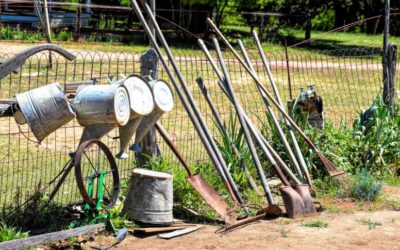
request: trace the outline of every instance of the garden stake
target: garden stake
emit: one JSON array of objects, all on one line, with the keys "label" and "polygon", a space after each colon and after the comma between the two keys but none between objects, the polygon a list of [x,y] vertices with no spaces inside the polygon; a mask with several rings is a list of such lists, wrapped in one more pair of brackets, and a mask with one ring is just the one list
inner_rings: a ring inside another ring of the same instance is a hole
[{"label": "garden stake", "polygon": [[236,217],[222,197],[218,193],[218,192],[211,188],[199,173],[193,174],[186,160],[179,151],[175,144],[171,140],[167,132],[160,123],[156,122],[155,126],[157,130],[165,142],[173,152],[178,159],[186,170],[189,176],[186,179],[199,193],[204,199],[221,217],[225,221],[226,225],[231,225],[236,223]]},{"label": "garden stake", "polygon": [[[257,47],[263,63],[264,68],[267,73],[270,82],[274,93],[276,98],[276,100],[281,107],[284,108],[284,106],[274,79],[268,63],[264,52],[257,34],[254,30],[252,33],[254,38],[256,42]],[[288,120],[284,118],[286,124],[292,141],[301,167],[306,177],[307,181],[307,182],[311,187],[312,185],[312,180],[310,175],[306,164],[296,137],[290,124]],[[286,48],[286,56],[287,54],[287,45]]]},{"label": "garden stake", "polygon": [[[304,203],[301,196],[291,187],[289,182],[276,162],[269,152],[263,144],[258,133],[255,130],[254,135],[256,139],[262,148],[264,152],[277,174],[280,179],[285,186],[280,188],[280,190],[287,214],[291,218],[296,218],[304,216],[305,211],[304,208]],[[217,51],[218,59],[220,62],[225,74],[227,72],[223,61],[222,54],[216,39],[214,39],[214,45]],[[230,82],[229,77],[225,80],[227,92],[230,92],[231,101],[234,101],[235,95],[234,95],[232,86]],[[212,64],[219,77],[223,77],[220,72],[216,67],[215,62]],[[238,112],[244,117],[244,111],[239,105]],[[208,56],[206,57],[210,60],[213,60]],[[208,49],[204,46],[205,51]],[[209,52],[205,54],[210,55]]]},{"label": "garden stake", "polygon": [[148,36],[152,43],[156,52],[178,95],[180,99],[203,143],[217,171],[222,179],[233,199],[245,208],[245,213],[249,212],[244,206],[244,202],[236,185],[215,143],[211,137],[207,127],[206,126],[183,77],[177,66],[172,53],[160,29],[150,8],[147,3],[144,4],[147,15],[151,21],[159,38],[160,39],[167,54],[168,58],[186,95],[186,99],[182,92],[174,76],[168,67],[168,65],[161,52],[161,50],[157,43],[156,39],[153,35],[149,26],[140,9],[136,0],[132,0],[133,7]]},{"label": "garden stake", "polygon": [[[242,111],[243,115],[250,130],[257,142],[268,159],[274,161],[275,158],[284,170],[296,184],[301,184],[301,183],[289,168],[280,157],[279,155],[262,135],[256,127],[251,121],[245,112],[242,107],[240,107]],[[221,89],[232,103],[232,98],[230,94],[222,83],[224,79],[221,73],[212,57],[204,43],[203,40],[199,39],[198,43],[202,50],[205,54],[208,60],[212,66],[219,79],[218,83]]]},{"label": "garden stake", "polygon": [[[304,179],[300,167],[292,150],[279,123],[265,95],[262,91],[258,85],[257,88],[263,100],[266,107],[267,111],[270,115],[275,126],[278,132],[280,138],[289,156],[291,160],[295,167],[296,171],[301,179]],[[243,45],[243,44],[240,39],[239,41],[238,39],[239,46],[243,55],[245,61],[248,67],[254,72],[256,72],[252,65],[249,57],[246,50]]]},{"label": "garden stake", "polygon": [[287,120],[306,142],[309,147],[315,151],[325,167],[326,171],[328,172],[331,177],[336,177],[345,174],[345,172],[337,168],[334,163],[333,163],[322,154],[321,152],[307,136],[301,129],[291,118],[283,108],[279,104],[262,84],[259,80],[257,76],[247,66],[240,56],[221,32],[216,26],[210,18],[207,18],[207,22],[222,40],[227,47],[228,47],[238,60],[239,62],[246,70],[249,73],[256,83],[264,92],[270,100]]},{"label": "garden stake", "polygon": [[[228,137],[228,135],[225,127],[216,106],[212,100],[207,89],[204,84],[203,80],[200,76],[196,81],[200,89],[203,94],[208,105],[209,106],[217,124],[220,128],[226,137]],[[259,195],[261,195],[262,194],[252,176],[239,151],[234,143],[231,143],[232,148],[235,155],[237,157],[241,160],[241,165],[242,167],[245,171],[247,175],[249,180],[249,184],[254,191]]]},{"label": "garden stake", "polygon": [[228,92],[232,93],[231,94],[232,100],[234,106],[241,126],[243,130],[246,141],[254,163],[261,181],[262,185],[264,189],[265,195],[268,201],[269,205],[274,205],[275,203],[269,186],[264,172],[262,168],[261,163],[258,157],[255,146],[250,134],[249,129],[244,119],[243,115],[239,106],[240,105],[234,92],[233,87],[230,80],[229,74],[226,67],[217,39],[213,39],[214,46],[216,50],[219,62],[225,79],[224,83],[226,84]]}]

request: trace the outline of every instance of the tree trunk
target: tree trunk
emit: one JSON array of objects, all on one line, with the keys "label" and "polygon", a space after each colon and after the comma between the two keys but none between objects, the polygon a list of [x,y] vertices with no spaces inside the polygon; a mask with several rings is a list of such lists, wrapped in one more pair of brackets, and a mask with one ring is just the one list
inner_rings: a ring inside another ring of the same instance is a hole
[{"label": "tree trunk", "polygon": [[192,9],[192,5],[189,5],[189,10],[187,22],[186,29],[190,30],[191,23],[193,14]]}]

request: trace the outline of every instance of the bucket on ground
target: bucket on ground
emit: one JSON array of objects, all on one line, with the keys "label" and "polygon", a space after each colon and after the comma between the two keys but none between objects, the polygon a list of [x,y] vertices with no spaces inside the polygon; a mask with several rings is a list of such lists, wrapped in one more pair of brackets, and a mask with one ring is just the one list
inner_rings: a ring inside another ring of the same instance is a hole
[{"label": "bucket on ground", "polygon": [[[19,108],[37,140],[40,142],[46,138],[50,134],[76,117],[75,114],[66,98],[65,99],[61,86],[57,83],[44,86],[16,95],[16,98]],[[18,118],[19,123],[23,123],[23,120]]]},{"label": "bucket on ground", "polygon": [[152,90],[153,94],[155,103],[155,108],[150,114],[145,116],[139,126],[136,132],[137,134],[135,141],[135,144],[139,143],[161,117],[164,113],[172,111],[174,104],[174,100],[172,90],[166,82],[162,80],[156,80],[148,82]]},{"label": "bucket on ground", "polygon": [[173,221],[173,215],[172,211],[173,205],[173,178],[171,174],[140,168],[136,168],[133,172],[130,182],[129,191],[127,195],[122,213],[128,217],[129,219],[140,223],[162,225],[171,225]]},{"label": "bucket on ground", "polygon": [[117,84],[124,85],[127,89],[129,94],[130,100],[130,118],[128,123],[123,126],[119,126],[120,150],[115,157],[122,159],[128,158],[128,154],[125,151],[129,144],[131,140],[135,135],[136,131],[144,116],[149,114],[153,111],[154,107],[154,100],[152,92],[150,87],[142,77],[136,75],[132,75],[122,80],[115,83]]},{"label": "bucket on ground", "polygon": [[108,124],[117,126],[127,124],[130,116],[129,95],[125,86],[121,85],[87,85],[78,89],[73,103],[73,107],[76,112],[78,123],[83,126],[87,126],[101,124]]}]

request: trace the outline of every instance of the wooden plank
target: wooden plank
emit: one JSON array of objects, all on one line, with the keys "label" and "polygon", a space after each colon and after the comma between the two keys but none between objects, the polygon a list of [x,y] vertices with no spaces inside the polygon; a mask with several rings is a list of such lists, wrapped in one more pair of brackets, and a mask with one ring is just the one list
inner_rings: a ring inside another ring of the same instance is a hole
[{"label": "wooden plank", "polygon": [[147,233],[156,233],[172,231],[176,230],[183,229],[190,227],[197,226],[194,224],[185,224],[187,225],[181,224],[183,225],[179,225],[173,226],[175,225],[164,227],[152,227],[136,228],[135,227],[134,232]]},{"label": "wooden plank", "polygon": [[44,244],[77,236],[90,233],[96,233],[105,230],[105,225],[101,223],[101,224],[90,225],[57,232],[39,235],[21,239],[4,242],[0,243],[0,249],[6,249],[10,250],[19,249],[30,247],[41,244]]},{"label": "wooden plank", "polygon": [[172,232],[160,234],[158,234],[158,237],[164,239],[169,239],[180,236],[191,233],[192,232],[196,231],[202,227],[200,226],[193,226],[195,227],[184,228],[186,229],[177,230]]}]

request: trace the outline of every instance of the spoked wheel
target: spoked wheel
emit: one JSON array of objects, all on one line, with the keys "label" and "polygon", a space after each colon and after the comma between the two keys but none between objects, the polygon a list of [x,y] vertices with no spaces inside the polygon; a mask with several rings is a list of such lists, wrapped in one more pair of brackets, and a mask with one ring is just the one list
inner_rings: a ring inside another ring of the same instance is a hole
[{"label": "spoked wheel", "polygon": [[90,140],[82,143],[78,148],[75,157],[75,174],[78,188],[85,202],[93,208],[97,208],[101,207],[107,209],[113,207],[117,201],[120,188],[119,185],[119,174],[115,160],[111,152],[105,144],[97,140]]}]

